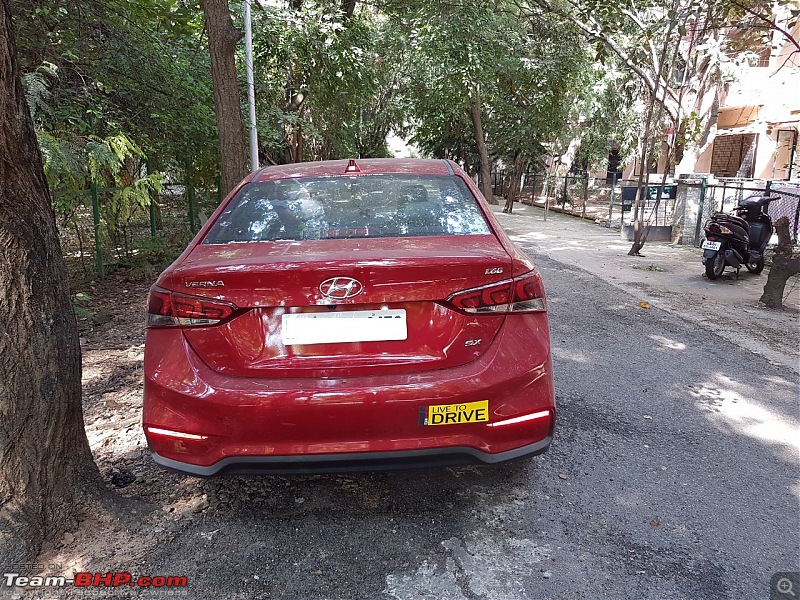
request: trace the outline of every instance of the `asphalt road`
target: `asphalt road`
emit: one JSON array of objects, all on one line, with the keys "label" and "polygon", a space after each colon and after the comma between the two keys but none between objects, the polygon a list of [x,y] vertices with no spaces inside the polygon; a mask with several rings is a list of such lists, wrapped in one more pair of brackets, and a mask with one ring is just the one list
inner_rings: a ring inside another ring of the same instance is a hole
[{"label": "asphalt road", "polygon": [[183,524],[176,538],[153,553],[139,572],[188,575],[190,598],[370,599],[395,600],[639,599],[670,600],[768,599],[771,574],[781,570],[798,570],[798,532],[800,524],[798,469],[798,385],[795,375],[663,310],[640,308],[635,297],[578,268],[530,252],[543,273],[549,296],[559,418],[555,441],[550,453],[515,466],[352,476],[186,480],[208,494],[211,507]]}]

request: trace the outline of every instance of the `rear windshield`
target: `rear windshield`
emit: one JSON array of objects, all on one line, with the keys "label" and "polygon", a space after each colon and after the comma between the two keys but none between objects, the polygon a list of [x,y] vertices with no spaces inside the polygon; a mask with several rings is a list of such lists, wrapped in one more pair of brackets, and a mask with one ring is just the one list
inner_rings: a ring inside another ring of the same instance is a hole
[{"label": "rear windshield", "polygon": [[420,176],[404,175],[374,175],[284,179],[245,185],[217,219],[202,242],[206,244],[287,240],[311,240],[345,238],[402,237],[481,234],[491,233],[489,227],[475,199],[464,182],[458,176]]}]

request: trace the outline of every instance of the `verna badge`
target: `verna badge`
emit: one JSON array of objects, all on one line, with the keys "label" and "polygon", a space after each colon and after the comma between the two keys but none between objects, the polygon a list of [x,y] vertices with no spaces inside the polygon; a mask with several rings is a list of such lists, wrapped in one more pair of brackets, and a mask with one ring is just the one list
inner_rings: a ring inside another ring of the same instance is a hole
[{"label": "verna badge", "polygon": [[188,288],[203,288],[224,287],[224,282],[220,280],[212,281],[191,281],[187,280],[184,285]]},{"label": "verna badge", "polygon": [[363,285],[359,281],[349,277],[335,277],[326,280],[321,283],[319,287],[320,292],[326,297],[332,299],[344,299],[356,296],[363,291]]}]

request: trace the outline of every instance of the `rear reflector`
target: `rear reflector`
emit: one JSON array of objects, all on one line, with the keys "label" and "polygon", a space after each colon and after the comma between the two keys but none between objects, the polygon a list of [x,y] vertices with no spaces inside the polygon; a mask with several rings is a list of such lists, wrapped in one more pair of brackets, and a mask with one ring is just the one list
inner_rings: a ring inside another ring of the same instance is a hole
[{"label": "rear reflector", "polygon": [[154,286],[150,292],[148,303],[148,327],[171,327],[180,326],[185,327],[208,326],[218,325],[228,319],[238,309],[235,305],[218,300],[205,298],[172,292]]},{"label": "rear reflector", "polygon": [[532,271],[517,278],[459,292],[451,296],[446,300],[454,307],[467,313],[510,313],[539,312],[547,310],[544,289],[540,275],[537,271]]},{"label": "rear reflector", "polygon": [[550,417],[552,411],[548,410],[538,412],[534,413],[496,422],[487,424],[490,427],[495,427],[515,424],[534,420],[546,417]]},{"label": "rear reflector", "polygon": [[182,432],[147,426],[146,431],[150,434],[161,435],[174,438],[196,440],[204,440],[208,439],[208,436]]}]

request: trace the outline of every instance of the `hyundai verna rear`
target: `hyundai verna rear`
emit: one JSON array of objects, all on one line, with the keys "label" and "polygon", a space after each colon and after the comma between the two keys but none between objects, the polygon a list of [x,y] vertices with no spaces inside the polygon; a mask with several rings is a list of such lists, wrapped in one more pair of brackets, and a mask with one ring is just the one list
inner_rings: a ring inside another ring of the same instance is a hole
[{"label": "hyundai verna rear", "polygon": [[191,474],[322,472],[502,462],[543,452],[550,446],[556,416],[545,293],[539,273],[503,232],[472,182],[458,166],[449,161],[388,159],[309,163],[266,168],[252,174],[232,192],[176,261],[162,274],[150,292],[145,354],[144,431],[157,464]]}]

